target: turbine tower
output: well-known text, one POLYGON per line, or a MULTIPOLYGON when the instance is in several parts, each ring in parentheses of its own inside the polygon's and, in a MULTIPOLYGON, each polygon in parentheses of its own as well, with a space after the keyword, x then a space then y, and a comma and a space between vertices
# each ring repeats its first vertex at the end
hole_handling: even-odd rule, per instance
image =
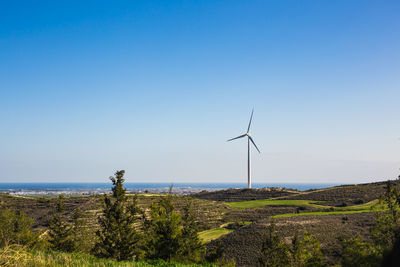
POLYGON ((237 137, 227 140, 228 142, 237 139, 242 138, 247 136, 248 138, 248 188, 251 188, 251 147, 250 142, 252 143, 259 153, 260 153, 260 151, 256 145, 250 134, 250 128, 252 120, 254 110, 253 108, 251 115, 247 131, 246 133, 237 137))

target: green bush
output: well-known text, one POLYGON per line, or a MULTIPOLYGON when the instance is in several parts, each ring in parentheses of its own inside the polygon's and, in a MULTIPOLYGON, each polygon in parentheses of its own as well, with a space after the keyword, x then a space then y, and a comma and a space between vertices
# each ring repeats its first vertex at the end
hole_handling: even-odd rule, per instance
POLYGON ((295 267, 302 267, 311 266, 315 267, 322 266, 322 253, 320 249, 320 244, 318 240, 310 235, 308 232, 305 232, 303 237, 301 240, 296 232, 295 237, 293 237, 291 245, 284 243, 280 235, 275 230, 274 222, 272 221, 268 227, 264 237, 264 239, 261 250, 262 257, 258 260, 261 266, 282 267, 290 266, 295 267))
POLYGON ((141 253, 141 247, 142 235, 135 227, 135 223, 138 223, 138 218, 143 212, 138 208, 136 195, 131 203, 127 201, 126 190, 123 186, 124 178, 123 178, 125 171, 121 170, 116 172, 114 177, 109 177, 113 184, 112 193, 111 197, 104 195, 104 202, 103 215, 98 220, 101 228, 96 233, 99 240, 96 244, 93 250, 97 256, 107 258, 113 258, 119 260, 134 260, 138 259, 141 253))
POLYGON ((23 245, 30 247, 38 246, 42 244, 39 238, 39 234, 32 231, 33 219, 29 218, 26 214, 20 211, 15 212, 5 209, 0 209, 0 247, 3 247, 14 244, 23 245))
POLYGON ((377 250, 375 245, 371 243, 361 241, 359 237, 355 237, 342 242, 343 249, 342 258, 342 263, 343 267, 348 267, 361 266, 370 267, 381 266, 382 254, 381 250, 377 250))
POLYGON ((49 233, 48 231, 49 239, 49 243, 51 244, 51 248, 55 250, 67 252, 71 252, 75 250, 73 236, 73 226, 69 223, 63 218, 63 214, 65 211, 64 200, 64 196, 61 194, 58 199, 55 210, 52 215, 49 222, 49 233))

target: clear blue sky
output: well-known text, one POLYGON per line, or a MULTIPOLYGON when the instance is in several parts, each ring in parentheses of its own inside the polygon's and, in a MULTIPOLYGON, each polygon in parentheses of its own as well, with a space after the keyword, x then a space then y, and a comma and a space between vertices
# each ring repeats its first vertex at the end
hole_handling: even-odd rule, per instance
POLYGON ((246 182, 246 140, 227 143, 227 139, 243 133, 246 129, 251 109, 255 108, 252 133, 262 153, 253 153, 253 182, 335 182, 339 183, 366 182, 398 177, 400 164, 400 1, 208 1, 3 1, 0 10, 0 182, 103 182, 118 169, 126 169, 128 182, 246 182))

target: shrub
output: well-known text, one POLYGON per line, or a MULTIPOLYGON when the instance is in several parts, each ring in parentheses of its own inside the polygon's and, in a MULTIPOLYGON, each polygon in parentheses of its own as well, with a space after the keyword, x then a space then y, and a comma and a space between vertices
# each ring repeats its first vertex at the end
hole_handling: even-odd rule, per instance
POLYGON ((348 206, 346 202, 342 202, 341 204, 337 205, 337 207, 347 207, 348 206))
POLYGON ((72 226, 64 220, 63 215, 65 208, 63 200, 64 198, 62 194, 61 194, 58 199, 55 210, 49 222, 49 240, 52 249, 60 251, 69 252, 74 251, 74 244, 72 232, 72 226))
POLYGON ((0 247, 5 247, 12 244, 24 245, 30 247, 34 247, 40 243, 39 238, 39 234, 32 231, 33 219, 29 218, 26 214, 20 211, 15 212, 5 209, 0 209, 0 247))
POLYGON ((355 205, 359 205, 364 203, 364 200, 360 199, 356 200, 353 202, 355 205))
POLYGON ((96 255, 107 258, 113 258, 119 260, 134 260, 138 258, 141 253, 140 245, 141 246, 142 235, 135 229, 135 224, 138 220, 138 215, 142 215, 142 210, 138 209, 136 195, 132 203, 128 203, 126 196, 126 189, 123 188, 124 179, 123 178, 125 171, 121 170, 116 172, 114 177, 109 177, 113 184, 112 193, 111 197, 105 194, 104 197, 104 202, 103 215, 98 220, 101 228, 96 233, 99 240, 96 244, 93 250, 96 255))
POLYGON ((308 232, 305 232, 303 237, 301 240, 296 232, 293 238, 291 245, 284 243, 280 235, 275 230, 274 222, 272 221, 268 227, 265 235, 261 250, 262 257, 258 260, 261 266, 292 266, 296 267, 311 266, 315 267, 322 266, 322 253, 320 249, 320 244, 318 240, 310 235, 308 232))
POLYGON ((149 259, 161 259, 165 261, 177 261, 187 263, 200 262, 204 251, 204 247, 198 235, 199 228, 193 213, 192 202, 188 202, 183 211, 183 216, 178 212, 175 209, 170 195, 163 197, 157 202, 152 204, 150 210, 150 220, 146 221, 146 226, 147 232, 146 257, 149 259))
POLYGON ((158 203, 153 203, 150 210, 151 218, 147 223, 147 226, 149 230, 148 235, 148 240, 146 248, 147 258, 152 259, 160 259, 168 261, 178 258, 179 253, 178 253, 181 234, 182 234, 181 219, 182 221, 181 215, 177 212, 175 212, 175 208, 169 195, 161 198, 158 203))
POLYGON ((279 234, 275 230, 275 225, 273 220, 268 227, 264 237, 264 239, 261 250, 262 256, 259 260, 260 266, 274 266, 278 267, 283 266, 289 266, 290 260, 290 255, 289 246, 283 242, 279 234))
POLYGON ((322 253, 320 249, 320 243, 316 238, 311 236, 308 232, 305 232, 302 240, 300 240, 297 233, 295 235, 292 240, 292 245, 290 249, 291 255, 291 262, 290 266, 296 266, 300 267, 305 266, 314 266, 312 267, 322 266, 322 253))
POLYGON ((362 266, 369 267, 380 266, 381 264, 382 255, 381 251, 377 250, 373 244, 366 242, 360 241, 360 237, 355 237, 342 242, 343 249, 342 258, 342 263, 343 267, 347 267, 362 266))
POLYGON ((193 212, 193 206, 192 201, 189 201, 184 208, 184 212, 182 218, 183 227, 181 235, 179 253, 179 257, 180 261, 185 262, 199 262, 204 251, 204 246, 201 241, 199 237, 199 227, 193 212))

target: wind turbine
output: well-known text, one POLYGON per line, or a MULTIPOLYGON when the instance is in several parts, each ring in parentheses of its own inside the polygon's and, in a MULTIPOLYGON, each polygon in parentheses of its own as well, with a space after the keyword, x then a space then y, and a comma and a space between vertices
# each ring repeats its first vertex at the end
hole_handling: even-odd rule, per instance
POLYGON ((248 138, 248 188, 251 188, 251 148, 250 142, 252 143, 259 153, 260 153, 260 151, 256 145, 250 134, 250 128, 254 111, 254 109, 253 108, 251 115, 247 131, 246 133, 237 137, 227 140, 228 142, 237 139, 242 138, 247 136, 248 138))

